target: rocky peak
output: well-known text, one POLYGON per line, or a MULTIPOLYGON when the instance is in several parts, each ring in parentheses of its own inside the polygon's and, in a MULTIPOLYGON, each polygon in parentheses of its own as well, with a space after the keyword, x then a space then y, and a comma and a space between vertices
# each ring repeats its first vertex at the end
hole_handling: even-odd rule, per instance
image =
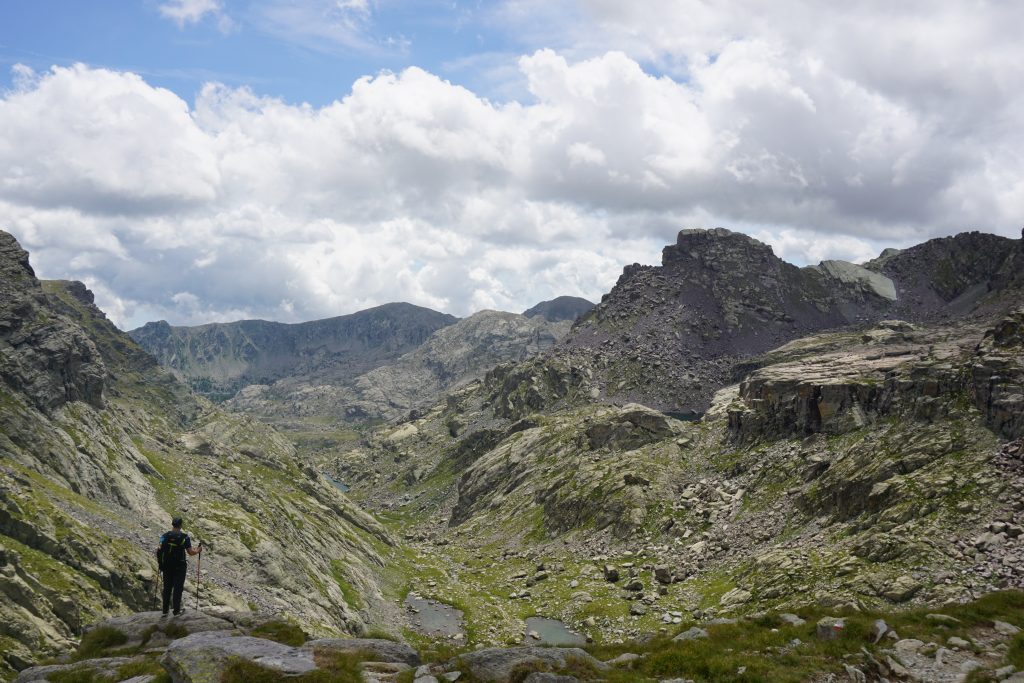
POLYGON ((4 231, 0 231, 0 282, 6 284, 35 278, 35 274, 29 262, 29 255, 20 245, 14 236, 4 231))
POLYGON ((528 318, 539 316, 550 322, 574 321, 594 307, 593 303, 584 298, 569 296, 559 296, 554 299, 541 302, 523 312, 522 315, 528 318))

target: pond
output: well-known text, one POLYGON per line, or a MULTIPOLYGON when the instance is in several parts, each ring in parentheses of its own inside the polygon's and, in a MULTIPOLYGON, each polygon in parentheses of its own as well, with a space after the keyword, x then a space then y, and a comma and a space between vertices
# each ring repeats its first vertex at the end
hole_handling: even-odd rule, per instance
POLYGON ((586 637, 571 630, 559 620, 541 617, 531 617, 526 619, 526 626, 524 638, 524 644, 563 645, 582 645, 587 643, 586 637))
POLYGON ((350 487, 346 484, 336 480, 330 476, 325 474, 325 478, 337 489, 342 492, 346 492, 350 491, 350 487))
POLYGON ((410 613, 413 629, 422 634, 433 637, 450 637, 464 632, 463 621, 463 612, 447 604, 419 597, 413 593, 409 593, 404 602, 407 609, 410 613))

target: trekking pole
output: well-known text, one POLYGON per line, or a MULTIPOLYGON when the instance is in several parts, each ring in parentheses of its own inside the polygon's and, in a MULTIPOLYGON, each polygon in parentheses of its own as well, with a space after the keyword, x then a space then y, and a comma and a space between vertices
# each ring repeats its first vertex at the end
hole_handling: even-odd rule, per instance
POLYGON ((199 545, 200 551, 197 560, 197 577, 196 581, 197 585, 197 591, 196 595, 197 603, 197 611, 200 611, 200 604, 201 582, 201 569, 200 571, 202 552, 201 553, 202 545, 201 541, 199 545))

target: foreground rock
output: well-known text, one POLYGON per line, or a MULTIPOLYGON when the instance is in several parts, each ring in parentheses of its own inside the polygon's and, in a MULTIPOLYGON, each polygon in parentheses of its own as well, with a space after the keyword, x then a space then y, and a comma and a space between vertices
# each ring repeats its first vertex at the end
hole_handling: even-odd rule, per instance
POLYGON ((475 680, 496 682, 509 680, 516 670, 527 667, 535 667, 552 670, 564 668, 572 664, 578 664, 598 670, 605 670, 607 666, 582 649, 576 648, 558 648, 520 647, 505 649, 493 648, 485 649, 463 655, 454 661, 475 680))
POLYGON ((119 669, 132 660, 128 657, 110 657, 95 659, 69 664, 38 666, 29 668, 23 671, 14 679, 13 683, 47 683, 52 680, 76 680, 114 679, 119 669))
POLYGON ((268 640, 242 635, 228 631, 214 631, 191 635, 171 643, 159 661, 170 674, 174 683, 219 683, 225 670, 233 659, 241 659, 278 672, 286 676, 294 676, 314 670, 316 666, 312 650, 292 647, 268 640))
POLYGON ((303 649, 314 651, 322 651, 369 654, 372 661, 379 662, 403 664, 410 666, 419 666, 421 662, 418 653, 409 645, 388 640, 378 639, 366 639, 354 638, 352 639, 322 639, 310 641, 304 645, 303 649))

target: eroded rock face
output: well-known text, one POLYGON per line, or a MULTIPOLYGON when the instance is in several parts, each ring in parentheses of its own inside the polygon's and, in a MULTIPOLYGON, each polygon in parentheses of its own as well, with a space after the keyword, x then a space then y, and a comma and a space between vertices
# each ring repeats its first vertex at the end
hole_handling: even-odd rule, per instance
POLYGON ((0 231, 0 377, 13 391, 22 392, 41 410, 52 411, 71 401, 84 401, 101 409, 107 372, 96 346, 86 335, 68 320, 51 309, 28 261, 28 255, 8 233, 0 231))
POLYGON ((984 411, 993 429, 1011 440, 1024 434, 1024 309, 1019 309, 1002 320, 986 334, 979 346, 971 368, 974 395, 978 406, 984 411))

